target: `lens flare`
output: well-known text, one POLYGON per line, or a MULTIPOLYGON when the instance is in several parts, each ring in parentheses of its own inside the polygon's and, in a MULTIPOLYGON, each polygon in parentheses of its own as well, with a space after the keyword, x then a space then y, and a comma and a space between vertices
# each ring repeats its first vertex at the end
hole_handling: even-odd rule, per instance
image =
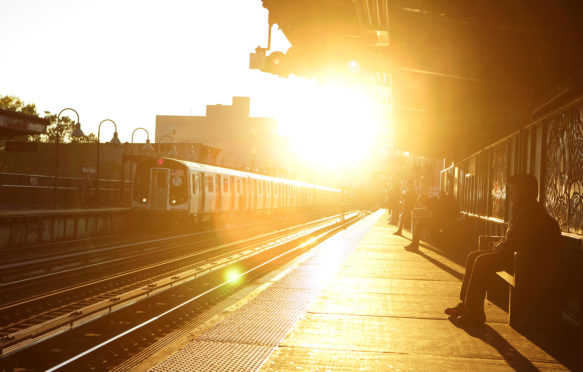
POLYGON ((239 267, 234 267, 226 270, 223 277, 225 281, 226 281, 233 285, 237 285, 241 283, 243 279, 242 272, 239 267))

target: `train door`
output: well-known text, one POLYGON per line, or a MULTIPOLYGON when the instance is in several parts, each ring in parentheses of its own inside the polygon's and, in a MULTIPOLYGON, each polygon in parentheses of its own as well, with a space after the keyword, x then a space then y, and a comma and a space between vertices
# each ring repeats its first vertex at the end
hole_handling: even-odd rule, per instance
POLYGON ((253 181, 251 178, 247 178, 246 186, 247 190, 247 209, 249 212, 253 211, 253 202, 254 204, 253 197, 253 181))
POLYGON ((257 189, 256 180, 253 179, 251 182, 252 201, 251 206, 252 204, 252 209, 254 212, 257 208, 257 189))
POLYGON ((235 209, 235 201, 237 197, 237 191, 235 187, 235 177, 232 176, 230 177, 229 178, 230 183, 229 188, 231 197, 230 198, 230 206, 229 210, 232 211, 236 210, 235 209))
POLYGON ((320 202, 318 198, 317 189, 315 188, 313 188, 312 197, 312 205, 315 206, 320 206, 320 202))
POLYGON ((263 181, 261 181, 261 185, 260 188, 262 195, 262 209, 266 209, 267 207, 267 182, 263 181))
POLYGON ((220 175, 216 175, 215 183, 216 187, 215 189, 216 193, 216 201, 215 212, 220 212, 222 207, 222 192, 221 177, 220 175))
POLYGON ((271 198, 271 194, 269 188, 269 182, 267 181, 265 182, 263 182, 263 200, 265 200, 263 203, 263 208, 267 209, 271 208, 271 206, 269 200, 271 198))
POLYGON ((280 186, 276 183, 273 183, 272 189, 273 197, 273 203, 272 208, 277 209, 279 206, 279 202, 278 198, 279 198, 278 190, 278 186, 280 186))
POLYGON ((258 211, 263 209, 264 207, 264 196, 263 185, 263 181, 259 180, 258 180, 256 184, 257 198, 256 207, 258 211))
POLYGON ((191 214, 196 214, 198 211, 199 207, 198 202, 198 197, 197 180, 196 173, 195 175, 194 173, 190 175, 190 181, 189 185, 190 189, 189 193, 191 197, 189 202, 190 206, 190 210, 191 214))
POLYGON ((207 192, 206 197, 206 203, 208 206, 205 211, 209 213, 215 212, 216 208, 216 202, 217 198, 216 196, 217 194, 215 190, 215 176, 211 174, 207 174, 206 176, 205 174, 205 180, 207 192))
POLYGON ((228 211, 230 206, 231 194, 229 188, 229 176, 221 176, 222 182, 222 206, 221 210, 224 211, 228 211))
POLYGON ((280 198, 280 208, 285 208, 286 204, 285 203, 285 189, 286 185, 282 183, 280 186, 280 192, 279 190, 280 198))
POLYGON ((249 208, 248 203, 248 196, 247 192, 248 188, 247 186, 248 182, 248 178, 243 178, 242 181, 242 196, 243 198, 241 203, 242 207, 242 210, 246 212, 249 208))
POLYGON ((164 211, 168 209, 169 192, 169 186, 170 170, 162 168, 151 168, 150 180, 151 190, 150 189, 151 201, 151 209, 154 210, 164 210, 164 211))
POLYGON ((242 211, 244 208, 243 201, 244 203, 243 186, 244 178, 237 178, 235 182, 237 197, 235 203, 236 207, 235 207, 237 211, 242 211))
POLYGON ((206 200, 205 196, 206 192, 205 183, 205 179, 204 174, 200 173, 196 173, 196 188, 197 192, 196 197, 198 201, 198 205, 197 212, 200 213, 204 211, 206 206, 205 205, 206 200))

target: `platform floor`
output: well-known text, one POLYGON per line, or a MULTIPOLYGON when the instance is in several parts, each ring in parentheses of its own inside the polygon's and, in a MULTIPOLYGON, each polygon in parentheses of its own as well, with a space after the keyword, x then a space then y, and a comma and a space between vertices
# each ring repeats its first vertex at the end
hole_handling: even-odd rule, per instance
POLYGON ((419 254, 402 249, 410 241, 405 237, 392 235, 395 227, 387 224, 386 213, 381 210, 332 238, 257 285, 253 292, 182 339, 138 366, 138 370, 164 371, 209 370, 322 371, 405 370, 422 371, 565 370, 569 369, 530 339, 506 325, 507 314, 492 304, 486 304, 487 324, 463 330, 450 322, 442 309, 457 303, 463 267, 449 260, 431 247, 422 248, 419 254))

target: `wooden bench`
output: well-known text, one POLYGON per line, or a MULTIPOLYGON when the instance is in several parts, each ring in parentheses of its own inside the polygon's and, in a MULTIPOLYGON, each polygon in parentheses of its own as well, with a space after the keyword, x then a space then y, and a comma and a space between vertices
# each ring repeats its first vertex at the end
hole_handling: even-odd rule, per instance
POLYGON ((440 229, 441 239, 440 248, 448 252, 461 261, 465 263, 465 255, 469 249, 470 250, 473 245, 474 229, 474 224, 472 220, 463 217, 461 218, 457 218, 449 221, 440 229))
MULTIPOLYGON (((514 257, 511 267, 496 273, 498 277, 509 285, 508 324, 514 327, 529 326, 553 328, 559 326, 561 321, 561 311, 565 301, 565 282, 563 274, 565 253, 562 245, 556 252, 514 252, 514 257)), ((494 243, 504 238, 499 236, 483 236, 479 236, 478 246, 479 250, 490 249, 494 243)))
MULTIPOLYGON (((430 243, 455 253, 466 252, 468 247, 471 245, 472 227, 471 221, 465 218, 457 218, 449 221, 442 227, 427 230, 420 233, 420 240, 430 241, 430 243)), ((411 213, 411 227, 410 231, 412 236, 414 234, 418 219, 422 218, 431 217, 431 212, 426 208, 415 208, 411 213)))
POLYGON ((410 229, 411 235, 413 235, 417 223, 417 219, 427 217, 431 217, 431 212, 426 208, 414 208, 411 212, 411 222, 410 229))

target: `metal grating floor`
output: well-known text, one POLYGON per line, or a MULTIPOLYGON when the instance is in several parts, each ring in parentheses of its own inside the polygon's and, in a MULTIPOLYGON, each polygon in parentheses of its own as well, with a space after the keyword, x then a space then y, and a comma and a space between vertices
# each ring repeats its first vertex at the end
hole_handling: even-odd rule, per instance
POLYGON ((149 370, 154 372, 163 371, 232 371, 249 371, 258 370, 272 352, 273 347, 232 343, 205 341, 197 341, 188 345, 162 363, 149 370))
POLYGON ((207 321, 238 301, 250 294, 256 289, 256 286, 247 286, 226 299, 215 305, 205 312, 194 319, 186 326, 175 330, 155 343, 128 359, 111 370, 111 372, 119 372, 131 370, 146 360, 152 355, 188 334, 207 321))
POLYGON ((304 315, 307 308, 336 275, 342 262, 364 237, 382 214, 376 213, 329 239, 317 247, 315 253, 294 270, 272 285, 243 307, 202 334, 186 346, 155 366, 149 371, 182 371, 186 370, 197 371, 257 371, 300 318, 304 315))
POLYGON ((268 288, 265 292, 250 303, 221 322, 201 336, 199 339, 205 341, 231 342, 269 346, 277 346, 302 314, 304 309, 320 293, 316 291, 311 291, 268 288))

